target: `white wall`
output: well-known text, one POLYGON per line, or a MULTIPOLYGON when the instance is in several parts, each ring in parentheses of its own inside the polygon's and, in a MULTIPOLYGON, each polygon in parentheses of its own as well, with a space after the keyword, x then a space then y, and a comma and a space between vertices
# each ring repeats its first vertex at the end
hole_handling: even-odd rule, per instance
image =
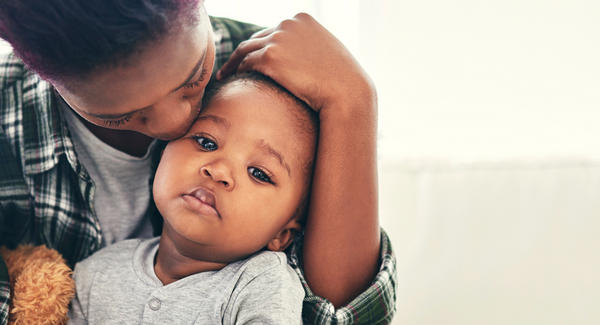
POLYGON ((398 310, 393 324, 429 325, 448 324, 454 325, 505 324, 526 325, 533 324, 556 325, 566 324, 593 325, 600 323, 600 309, 596 308, 600 295, 600 260, 597 256, 600 246, 598 231, 600 224, 600 161, 567 159, 545 159, 540 160, 482 163, 415 162, 391 165, 381 171, 388 176, 381 181, 381 200, 389 207, 382 212, 382 219, 396 226, 394 230, 398 271, 398 310))
POLYGON ((10 47, 7 43, 0 39, 0 53, 5 53, 10 51, 10 47))

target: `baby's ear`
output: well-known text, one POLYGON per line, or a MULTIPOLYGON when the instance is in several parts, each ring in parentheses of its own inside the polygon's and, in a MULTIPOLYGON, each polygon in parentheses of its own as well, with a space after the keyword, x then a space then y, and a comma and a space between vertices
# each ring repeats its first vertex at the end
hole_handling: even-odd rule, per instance
POLYGON ((301 231, 302 227, 298 222, 297 218, 294 218, 288 222, 280 231, 267 245, 267 249, 271 251, 282 251, 286 249, 293 241, 295 232, 301 231))

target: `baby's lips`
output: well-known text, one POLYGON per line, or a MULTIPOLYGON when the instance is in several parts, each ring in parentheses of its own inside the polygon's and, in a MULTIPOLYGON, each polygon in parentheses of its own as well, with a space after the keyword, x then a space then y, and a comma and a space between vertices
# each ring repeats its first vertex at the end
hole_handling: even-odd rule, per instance
POLYGON ((216 209, 216 201, 214 196, 211 191, 208 190, 204 188, 200 187, 191 192, 190 194, 204 203, 216 209))

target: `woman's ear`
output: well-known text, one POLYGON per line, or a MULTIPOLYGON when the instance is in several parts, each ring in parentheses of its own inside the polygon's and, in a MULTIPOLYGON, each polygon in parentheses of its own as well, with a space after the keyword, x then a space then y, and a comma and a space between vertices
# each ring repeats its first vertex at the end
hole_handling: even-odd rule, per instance
POLYGON ((301 231, 302 227, 298 221, 297 218, 293 218, 286 224, 274 238, 269 241, 267 245, 267 249, 271 251, 282 251, 286 249, 293 241, 295 232, 301 231))

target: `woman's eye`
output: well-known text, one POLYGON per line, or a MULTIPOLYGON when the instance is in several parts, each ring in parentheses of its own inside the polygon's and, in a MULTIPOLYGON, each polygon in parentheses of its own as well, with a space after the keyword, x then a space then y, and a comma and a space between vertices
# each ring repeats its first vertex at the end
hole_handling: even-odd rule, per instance
POLYGON ((248 170, 251 176, 258 180, 262 182, 274 184, 273 183, 271 179, 265 172, 258 168, 254 167, 249 167, 248 170))
POLYGON ((200 85, 200 81, 195 81, 197 82, 193 82, 185 85, 184 88, 191 89, 198 87, 200 85))
POLYGON ((191 82, 185 85, 184 88, 192 89, 198 87, 205 78, 205 76, 207 72, 206 68, 203 68, 201 72, 201 75, 197 81, 191 82))
POLYGON ((213 151, 218 149, 216 142, 215 142, 209 138, 202 136, 193 136, 194 140, 198 143, 202 150, 207 151, 213 151))
POLYGON ((128 122, 130 122, 129 121, 131 117, 130 116, 126 116, 124 117, 119 119, 113 120, 105 120, 103 121, 106 126, 109 127, 118 127, 128 122))

